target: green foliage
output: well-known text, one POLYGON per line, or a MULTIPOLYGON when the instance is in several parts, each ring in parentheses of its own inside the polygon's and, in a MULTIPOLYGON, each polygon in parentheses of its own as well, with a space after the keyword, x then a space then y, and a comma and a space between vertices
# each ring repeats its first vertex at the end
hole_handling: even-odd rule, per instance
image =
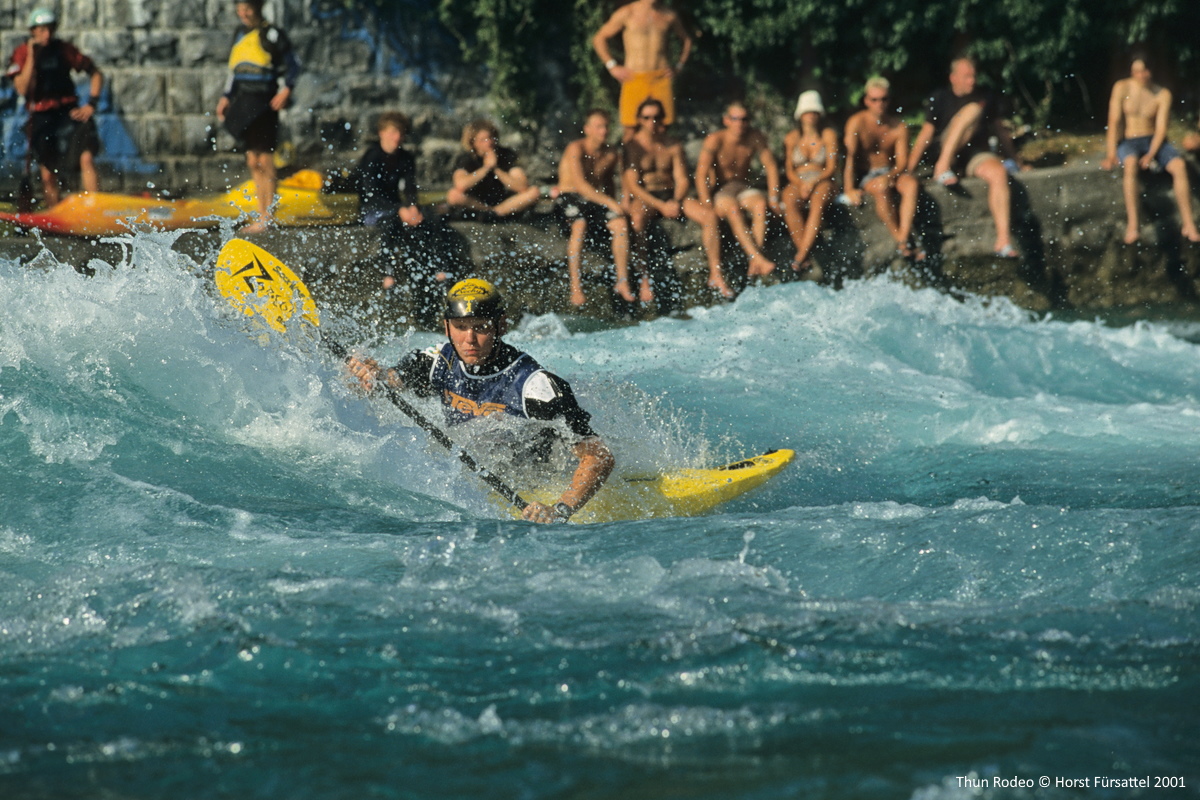
MULTIPOLYGON (((850 109, 867 75, 882 74, 892 80, 897 101, 909 115, 932 87, 943 84, 951 57, 966 52, 979 61, 981 77, 1009 96, 1019 119, 1037 126, 1102 118, 1109 85, 1122 73, 1125 52, 1136 43, 1146 45, 1165 63, 1159 75, 1176 88, 1176 95, 1200 82, 1200 41, 1190 34, 1200 23, 1200 1, 1187 0, 879 0, 692 0, 679 4, 680 13, 697 36, 693 57, 680 81, 680 107, 707 114, 736 95, 753 104, 788 104, 801 89, 820 88, 831 111, 850 109)), ((436 5, 439 22, 458 39, 464 59, 485 69, 491 94, 504 115, 528 122, 573 105, 577 110, 596 105, 612 108, 616 88, 591 49, 591 36, 621 0, 405 0, 410 5, 436 5)), ((368 0, 341 0, 351 6, 365 7, 368 0)))

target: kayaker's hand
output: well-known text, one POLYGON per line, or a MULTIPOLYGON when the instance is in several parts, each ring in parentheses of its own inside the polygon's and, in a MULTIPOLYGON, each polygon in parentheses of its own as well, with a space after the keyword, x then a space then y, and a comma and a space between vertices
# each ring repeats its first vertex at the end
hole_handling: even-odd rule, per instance
POLYGON ((93 117, 96 108, 90 103, 73 108, 69 113, 70 118, 77 122, 85 122, 93 117))
POLYGON ((375 382, 380 371, 379 364, 374 359, 366 358, 361 359, 357 356, 351 356, 346 363, 347 369, 358 381, 360 386, 364 391, 369 393, 374 390, 375 382))
POLYGON ((275 111, 281 111, 286 107, 290 98, 291 89, 285 86, 276 93, 270 102, 270 107, 275 111))
POLYGON ((536 502, 530 502, 522 512, 522 516, 525 520, 540 523, 552 523, 565 521, 565 519, 553 506, 549 506, 536 502))
POLYGON ((215 112, 218 120, 224 122, 226 117, 226 113, 229 105, 229 97, 222 96, 218 101, 215 112))

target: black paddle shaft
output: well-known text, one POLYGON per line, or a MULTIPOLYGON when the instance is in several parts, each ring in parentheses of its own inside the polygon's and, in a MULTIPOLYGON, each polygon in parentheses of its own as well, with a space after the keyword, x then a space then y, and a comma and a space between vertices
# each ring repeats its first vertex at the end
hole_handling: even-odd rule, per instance
MULTIPOLYGON (((509 486, 501 479, 477 463, 471 455, 455 445, 453 441, 442 430, 402 397, 398 389, 390 384, 385 379, 380 382, 389 401, 430 435, 439 444, 447 450, 455 454, 458 460, 474 472, 495 491, 522 512, 528 505, 516 490, 509 486)), ((348 349, 338 341, 323 336, 321 341, 337 358, 345 360, 350 356, 348 349)))

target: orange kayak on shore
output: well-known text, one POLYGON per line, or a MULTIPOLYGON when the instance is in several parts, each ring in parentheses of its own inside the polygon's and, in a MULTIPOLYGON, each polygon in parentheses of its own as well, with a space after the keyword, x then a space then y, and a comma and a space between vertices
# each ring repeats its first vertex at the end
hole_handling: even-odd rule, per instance
MULTIPOLYGON (((35 228, 51 234, 79 236, 102 236, 124 233, 136 227, 150 227, 167 230, 216 227, 221 221, 253 216, 257 211, 254 181, 247 181, 228 192, 215 197, 175 200, 101 192, 71 194, 51 208, 40 211, 21 213, 0 212, 0 219, 24 228, 35 228)), ((276 194, 275 223, 288 227, 352 224, 358 220, 358 196, 348 194, 325 194, 321 193, 322 177, 315 170, 303 170, 279 182, 276 194)))

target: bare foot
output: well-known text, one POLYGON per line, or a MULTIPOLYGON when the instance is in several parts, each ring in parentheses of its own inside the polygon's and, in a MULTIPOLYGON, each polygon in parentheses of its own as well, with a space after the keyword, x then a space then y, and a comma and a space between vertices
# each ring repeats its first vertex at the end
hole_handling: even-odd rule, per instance
POLYGON ((255 234, 267 232, 273 225, 273 221, 269 218, 260 218, 259 220, 242 227, 238 232, 242 234, 255 234))
POLYGON ((572 286, 570 293, 570 302, 576 306, 582 306, 586 303, 586 298, 581 287, 577 286, 572 286))
POLYGON ((621 298, 627 302, 634 302, 636 298, 631 289, 627 279, 619 279, 614 286, 614 290, 621 298))
POLYGON ((1139 241, 1140 237, 1140 231, 1137 229, 1127 229, 1123 240, 1125 244, 1133 244, 1139 241))
POLYGON ((727 300, 732 300, 737 296, 720 275, 715 277, 711 277, 707 283, 708 287, 719 293, 721 297, 727 300))
POLYGON ((654 301, 654 295, 649 280, 648 276, 643 276, 640 283, 638 299, 644 303, 648 303, 654 301))
POLYGON ((1182 231, 1182 235, 1188 242, 1195 243, 1200 242, 1200 231, 1195 226, 1188 228, 1185 227, 1182 231))
POLYGON ((793 262, 792 268, 801 279, 819 282, 823 276, 823 272, 821 268, 812 262, 810 258, 806 258, 801 262, 793 262))
POLYGON ((764 276, 769 274, 774 271, 776 265, 760 253, 752 256, 749 261, 748 272, 749 276, 764 276))

